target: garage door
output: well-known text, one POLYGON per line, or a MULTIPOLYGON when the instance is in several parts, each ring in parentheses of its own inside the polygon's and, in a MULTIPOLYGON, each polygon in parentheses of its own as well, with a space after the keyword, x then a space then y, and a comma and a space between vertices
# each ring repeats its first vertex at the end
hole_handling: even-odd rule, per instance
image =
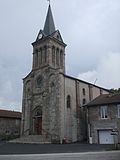
POLYGON ((112 134, 111 136, 111 131, 110 130, 107 130, 103 131, 99 131, 99 143, 102 144, 114 144, 114 138, 112 134))

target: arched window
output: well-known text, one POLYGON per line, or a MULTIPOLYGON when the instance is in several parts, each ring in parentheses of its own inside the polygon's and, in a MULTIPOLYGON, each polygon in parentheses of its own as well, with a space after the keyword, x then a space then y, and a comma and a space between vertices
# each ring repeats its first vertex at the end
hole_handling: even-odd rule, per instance
POLYGON ((38 50, 36 48, 35 55, 35 66, 38 67, 38 50))
POLYGON ((56 54, 56 65, 59 66, 59 49, 57 47, 56 54))
POLYGON ((40 48, 40 64, 42 64, 42 48, 40 48))
POLYGON ((47 46, 44 46, 44 61, 46 64, 47 60, 47 46))
POLYGON ((42 117, 42 110, 37 110, 35 113, 35 117, 42 117))
POLYGON ((60 54, 60 66, 63 67, 63 51, 61 49, 60 54))
POLYGON ((69 94, 67 97, 67 108, 71 108, 71 98, 69 94))
POLYGON ((55 67, 55 47, 53 45, 52 50, 52 63, 55 67))
POLYGON ((86 100, 87 99, 83 98, 83 105, 86 104, 86 100))
POLYGON ((83 88, 83 94, 85 97, 86 93, 85 88, 83 88))

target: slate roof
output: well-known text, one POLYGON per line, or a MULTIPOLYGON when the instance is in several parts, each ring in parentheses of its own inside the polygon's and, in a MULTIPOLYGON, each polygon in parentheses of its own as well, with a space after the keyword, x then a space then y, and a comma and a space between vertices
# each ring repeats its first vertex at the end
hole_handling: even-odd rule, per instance
POLYGON ((0 110, 0 118, 16 118, 20 119, 22 114, 21 112, 10 111, 6 110, 0 110))
POLYGON ((43 30, 46 36, 51 35, 54 31, 55 33, 55 27, 52 13, 51 8, 51 6, 49 5, 46 19, 44 27, 44 30, 43 30))
POLYGON ((85 106, 89 106, 87 107, 91 106, 101 105, 114 104, 120 104, 120 94, 105 94, 101 95, 96 98, 90 102, 85 106))

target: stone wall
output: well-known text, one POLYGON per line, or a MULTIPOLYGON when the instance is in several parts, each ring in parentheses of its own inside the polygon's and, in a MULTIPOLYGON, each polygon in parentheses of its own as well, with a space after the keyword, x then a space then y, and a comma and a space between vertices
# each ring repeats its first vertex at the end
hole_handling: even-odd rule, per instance
MULTIPOLYGON (((24 84, 26 89, 24 89, 23 108, 23 116, 24 122, 23 133, 24 135, 28 134, 35 134, 34 129, 34 114, 37 108, 38 111, 38 109, 42 111, 42 133, 43 135, 47 134, 51 135, 51 139, 56 139, 60 140, 61 134, 61 112, 63 113, 63 111, 61 111, 61 105, 65 102, 64 101, 62 102, 61 98, 63 99, 62 89, 61 84, 61 82, 63 86, 64 80, 62 83, 61 81, 59 72, 55 71, 54 70, 47 67, 41 70, 35 71, 30 76, 25 79, 24 84), (42 77, 42 79, 41 86, 37 86, 37 79, 38 77, 42 77), (26 83, 29 82, 29 85, 26 83), (30 85, 31 83, 31 87, 30 85)), ((61 73, 62 77, 64 76, 61 73)))
POLYGON ((21 119, 13 118, 0 118, 0 140, 3 139, 11 139, 17 137, 21 136, 20 135, 20 131, 21 119))
POLYGON ((65 78, 65 137, 72 142, 76 142, 77 140, 77 119, 76 104, 76 84, 75 80, 69 79, 70 78, 65 78), (70 105, 68 108, 67 105, 67 96, 70 96, 70 105))
MULTIPOLYGON (((101 130, 111 130, 111 131, 116 128, 117 128, 118 132, 120 133, 120 126, 119 128, 120 124, 119 121, 120 121, 118 117, 117 116, 118 111, 117 110, 117 106, 115 105, 108 105, 108 118, 106 119, 101 119, 100 114, 100 106, 98 106, 88 107, 88 136, 91 137, 92 137, 93 144, 94 143, 99 143, 98 139, 99 139, 98 135, 98 131, 101 130)), ((120 134, 119 135, 119 142, 120 140, 120 134)))

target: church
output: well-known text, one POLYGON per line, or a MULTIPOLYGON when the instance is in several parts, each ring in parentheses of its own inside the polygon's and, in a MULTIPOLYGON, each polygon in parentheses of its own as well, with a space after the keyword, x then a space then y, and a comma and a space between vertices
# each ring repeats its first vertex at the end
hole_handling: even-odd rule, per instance
POLYGON ((85 104, 86 104, 101 94, 106 94, 110 91, 106 89, 70 76, 66 75, 65 68, 65 51, 66 45, 62 38, 59 30, 56 30, 52 13, 51 6, 49 3, 45 24, 44 23, 44 28, 40 30, 36 39, 32 44, 33 48, 33 63, 31 72, 23 79, 23 90, 22 113, 21 136, 31 137, 31 138, 35 137, 33 141, 34 141, 36 137, 36 141, 48 143, 62 143, 64 140, 69 143, 76 142, 82 142, 87 140, 87 126, 85 104))

